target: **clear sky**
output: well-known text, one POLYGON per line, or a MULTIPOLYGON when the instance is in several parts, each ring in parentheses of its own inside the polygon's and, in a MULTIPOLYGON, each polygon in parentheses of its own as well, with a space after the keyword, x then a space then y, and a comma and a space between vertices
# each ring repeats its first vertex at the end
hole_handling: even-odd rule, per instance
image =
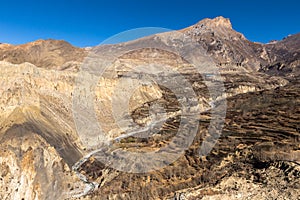
POLYGON ((40 39, 62 39, 71 43, 76 46, 94 46, 111 36, 120 32, 135 28, 144 27, 161 27, 171 29, 181 29, 194 24, 204 18, 212 18, 218 16, 223 16, 231 19, 234 29, 242 33, 250 40, 264 43, 274 39, 279 40, 288 35, 300 32, 300 0, 285 0, 281 1, 273 0, 176 0, 68 0, 31 0, 4 0, 0 2, 0 42, 5 43, 20 44, 40 39))

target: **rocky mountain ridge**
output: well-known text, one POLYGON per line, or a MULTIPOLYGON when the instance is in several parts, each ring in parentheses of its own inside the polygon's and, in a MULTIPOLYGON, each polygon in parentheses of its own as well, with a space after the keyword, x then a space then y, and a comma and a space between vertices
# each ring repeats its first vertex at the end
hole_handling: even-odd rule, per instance
POLYGON ((0 44, 0 60, 9 62, 15 64, 20 64, 26 62, 36 65, 36 66, 48 69, 55 69, 59 70, 68 68, 75 67, 79 68, 80 64, 83 60, 87 53, 85 49, 78 48, 73 46, 69 43, 61 40, 55 40, 49 39, 47 40, 39 40, 25 44, 20 45, 0 44))

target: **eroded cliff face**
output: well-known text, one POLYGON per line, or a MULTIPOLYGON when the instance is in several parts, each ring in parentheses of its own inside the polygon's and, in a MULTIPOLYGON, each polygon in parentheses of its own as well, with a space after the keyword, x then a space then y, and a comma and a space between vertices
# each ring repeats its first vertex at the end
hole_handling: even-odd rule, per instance
POLYGON ((57 199, 66 198, 71 195, 66 193, 73 184, 76 177, 74 175, 70 170, 66 163, 58 153, 54 147, 50 145, 46 140, 33 131, 23 129, 21 124, 18 129, 14 127, 6 133, 11 136, 6 136, 5 140, 1 140, 1 188, 3 188, 1 194, 1 199, 57 199))
POLYGON ((31 64, 27 63, 16 65, 5 62, 1 62, 1 123, 0 127, 1 153, 1 168, 3 172, 1 176, 1 199, 55 199, 66 198, 71 195, 65 192, 69 190, 77 178, 70 168, 82 155, 79 148, 76 143, 76 138, 72 126, 68 118, 64 117, 64 112, 69 112, 64 105, 65 99, 61 97, 49 96, 49 91, 57 89, 59 91, 68 94, 71 86, 65 83, 63 84, 67 87, 62 86, 59 77, 65 82, 69 82, 66 77, 55 76, 55 72, 44 70, 37 71, 38 68, 31 64), (40 73, 38 77, 36 73, 40 73), (51 102, 52 106, 48 103, 51 102))
MULTIPOLYGON (((300 94, 298 77, 299 61, 298 34, 280 42, 265 45, 250 42, 241 34, 233 30, 229 20, 220 17, 215 19, 206 19, 180 32, 187 37, 193 38, 210 57, 211 63, 218 67, 221 76, 220 80, 210 73, 199 74, 185 58, 170 52, 155 48, 136 49, 122 55, 111 64, 101 78, 91 75, 91 78, 83 81, 78 78, 80 64, 88 53, 86 49, 79 49, 61 41, 40 41, 18 46, 0 44, 0 143, 0 187, 0 199, 66 199, 70 198, 91 199, 179 199, 211 198, 215 199, 280 198, 296 199, 299 192, 299 144, 300 94), (81 141, 74 120, 74 92, 86 81, 95 81, 95 88, 90 88, 96 117, 106 135, 113 142, 111 151, 105 152, 112 155, 119 150, 136 151, 153 151, 167 145, 178 130, 180 119, 182 113, 178 98, 171 90, 154 82, 143 84, 131 93, 128 109, 119 113, 120 121, 129 117, 141 127, 151 123, 151 106, 156 103, 165 109, 167 120, 163 123, 159 132, 146 139, 124 134, 124 130, 131 127, 118 127, 111 105, 114 98, 121 100, 127 98, 123 93, 116 94, 117 89, 130 90, 129 85, 154 72, 159 77, 160 72, 150 66, 141 73, 131 71, 140 65, 166 65, 181 73, 190 84, 197 97, 201 113, 199 117, 199 130, 191 146, 173 163, 157 171, 141 174, 126 173, 110 168, 106 163, 102 163, 93 155, 86 157, 92 150, 81 141), (227 113, 221 137, 209 155, 203 157, 199 157, 199 149, 208 132, 211 117, 211 109, 220 106, 218 102, 227 97, 227 113), (207 86, 223 81, 226 92, 213 103, 207 86), (281 73, 273 72, 270 66, 279 61, 285 66, 277 69, 281 73), (292 69, 287 72, 281 69, 292 69), (118 85, 121 80, 123 85, 118 85)), ((169 45, 166 38, 176 38, 176 32, 156 35, 122 44, 124 48, 155 40, 162 47, 169 45)), ((97 47, 95 51, 107 48, 118 49, 118 44, 106 47, 97 47)), ((177 74, 171 74, 161 81, 171 81, 177 74)), ((84 90, 80 97, 86 97, 84 90)), ((174 44, 181 43, 175 40, 174 44)))

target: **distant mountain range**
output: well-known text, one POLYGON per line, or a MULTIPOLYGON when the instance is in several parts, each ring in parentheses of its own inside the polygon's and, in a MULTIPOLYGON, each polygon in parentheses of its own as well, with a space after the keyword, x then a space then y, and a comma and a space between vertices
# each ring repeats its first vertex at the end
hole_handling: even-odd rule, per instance
MULTIPOLYGON (((299 73, 300 45, 300 33, 288 36, 284 39, 280 41, 274 41, 267 44, 263 44, 249 41, 240 33, 233 30, 229 19, 218 17, 214 19, 205 19, 190 27, 184 29, 180 31, 189 36, 194 38, 207 52, 214 60, 218 65, 233 64, 238 64, 248 69, 265 71, 274 74, 282 74, 299 73)), ((0 60, 16 64, 27 62, 31 63, 39 67, 57 69, 64 65, 67 67, 69 62, 81 62, 88 52, 88 50, 75 47, 67 42, 54 40, 40 40, 26 44, 16 46, 5 44, 0 44, 0 60)))

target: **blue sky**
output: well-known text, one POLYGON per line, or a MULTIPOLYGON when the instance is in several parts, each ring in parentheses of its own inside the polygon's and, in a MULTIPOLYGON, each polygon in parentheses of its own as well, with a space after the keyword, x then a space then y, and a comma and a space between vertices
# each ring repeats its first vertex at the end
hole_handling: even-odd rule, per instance
POLYGON ((266 0, 238 0, 234 1, 226 0, 122 0, 53 0, 49 1, 43 0, 37 1, 23 0, 17 1, 0 1, 0 42, 5 43, 20 44, 40 39, 47 39, 49 38, 66 40, 76 46, 94 46, 111 36, 123 31, 135 28, 146 27, 159 27, 171 29, 181 29, 194 24, 204 18, 212 18, 218 16, 223 16, 231 19, 234 29, 242 33, 250 40, 264 43, 274 39, 278 40, 290 34, 294 34, 300 32, 300 16, 299 12, 300 4, 299 0, 272 1, 266 0))

